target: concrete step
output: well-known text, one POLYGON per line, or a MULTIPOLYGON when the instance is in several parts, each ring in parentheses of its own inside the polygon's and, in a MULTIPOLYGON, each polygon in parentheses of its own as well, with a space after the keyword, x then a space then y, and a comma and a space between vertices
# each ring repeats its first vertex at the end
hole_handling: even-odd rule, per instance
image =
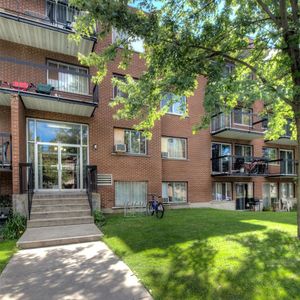
POLYGON ((91 214, 90 210, 83 210, 75 211, 69 210, 71 211, 61 211, 41 212, 32 212, 30 218, 31 220, 48 219, 55 219, 62 218, 66 219, 68 218, 77 217, 90 216, 91 214))
POLYGON ((22 249, 62 245, 74 243, 81 243, 85 242, 98 241, 103 235, 101 231, 93 224, 82 224, 80 225, 58 226, 35 228, 27 228, 25 232, 22 236, 17 243, 17 246, 22 249))
POLYGON ((51 199, 47 198, 43 199, 33 199, 32 204, 32 206, 47 205, 67 205, 71 204, 78 205, 83 205, 88 203, 88 199, 86 198, 80 197, 82 198, 55 198, 51 199))
POLYGON ((43 193, 36 192, 33 196, 34 199, 53 198, 78 198, 85 197, 87 196, 86 192, 59 192, 47 193, 43 193))
POLYGON ((72 211, 89 210, 90 208, 88 202, 85 203, 87 204, 75 204, 57 205, 36 205, 33 203, 31 211, 31 213, 38 212, 42 212, 61 211, 72 211))
POLYGON ((83 216, 81 217, 77 217, 61 218, 41 219, 28 220, 27 223, 27 228, 47 227, 52 226, 61 226, 70 225, 87 224, 91 224, 94 222, 92 216, 83 216))

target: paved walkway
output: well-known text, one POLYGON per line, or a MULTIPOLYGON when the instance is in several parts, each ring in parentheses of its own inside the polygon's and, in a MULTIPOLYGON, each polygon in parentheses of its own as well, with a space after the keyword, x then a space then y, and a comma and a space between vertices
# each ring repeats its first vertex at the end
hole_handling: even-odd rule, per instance
POLYGON ((127 266, 115 256, 109 248, 102 241, 94 242, 25 250, 20 250, 11 260, 3 272, 0 277, 0 299, 44 300, 77 299, 118 300, 123 300, 152 299, 150 295, 127 266))

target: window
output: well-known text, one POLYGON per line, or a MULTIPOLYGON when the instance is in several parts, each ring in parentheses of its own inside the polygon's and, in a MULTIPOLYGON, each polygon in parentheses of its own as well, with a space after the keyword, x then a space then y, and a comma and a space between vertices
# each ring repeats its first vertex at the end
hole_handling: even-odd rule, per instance
POLYGON ((234 109, 233 113, 234 119, 234 123, 239 125, 248 126, 252 126, 252 111, 251 109, 241 108, 236 108, 238 109, 234 109))
POLYGON ((186 159, 187 157, 187 140, 184 138, 163 137, 162 137, 161 148, 162 153, 164 158, 182 159, 186 159), (167 154, 166 156, 164 155, 167 154))
MULTIPOLYGON (((117 86, 114 86, 113 89, 113 98, 116 98, 118 96, 125 98, 127 98, 127 94, 124 93, 120 90, 119 89, 117 86)), ((121 75, 113 75, 113 77, 117 78, 117 79, 122 81, 125 82, 125 76, 121 75)))
POLYGON ((88 69, 84 68, 57 62, 53 61, 48 61, 47 63, 49 68, 47 74, 47 83, 53 86, 57 90, 65 92, 81 94, 85 94, 85 95, 89 94, 89 80, 88 69))
MULTIPOLYGON (((268 159, 271 160, 277 160, 278 158, 278 152, 276 148, 264 147, 263 148, 263 157, 268 159)), ((278 162, 270 162, 273 164, 278 164, 278 162)))
POLYGON ((285 183, 280 183, 280 197, 285 199, 288 198, 294 198, 294 184, 290 182, 283 182, 285 183))
POLYGON ((252 157, 252 146, 250 145, 235 145, 235 155, 238 157, 243 157, 245 162, 250 162, 252 157))
POLYGON ((213 200, 221 201, 225 200, 226 201, 231 201, 232 199, 232 187, 231 183, 218 182, 214 182, 213 185, 213 200))
POLYGON ((162 185, 162 194, 163 202, 168 203, 178 203, 187 202, 187 183, 185 182, 163 182, 162 185))
POLYGON ((225 66, 225 75, 228 75, 233 73, 235 69, 235 65, 231 63, 227 63, 225 66))
POLYGON ((126 146, 126 152, 132 154, 146 155, 146 138, 143 136, 141 131, 138 131, 130 129, 125 129, 115 128, 114 131, 114 143, 115 145, 120 144, 125 144, 126 146))
POLYGON ((296 173, 295 168, 294 160, 293 159, 294 155, 293 150, 288 150, 280 149, 279 154, 280 152, 280 174, 286 174, 284 175, 294 174, 296 173))
POLYGON ((163 107, 173 100, 171 99, 176 97, 179 99, 170 105, 168 112, 170 114, 179 115, 183 115, 186 111, 186 97, 184 96, 178 97, 171 93, 168 93, 161 102, 161 107, 163 107))
POLYGON ((275 183, 264 183, 263 186, 263 207, 266 208, 270 208, 273 203, 278 201, 278 193, 277 184, 275 183))
MULTIPOLYGON (((118 41, 127 40, 130 42, 129 45, 132 50, 136 52, 143 53, 144 53, 144 40, 138 37, 130 37, 127 32, 119 31, 117 29, 113 28, 112 33, 112 42, 114 43, 118 41)), ((123 47, 121 44, 120 47, 123 47)))
POLYGON ((120 207, 120 206, 124 206, 126 204, 138 206, 145 206, 147 201, 147 182, 128 182, 116 181, 115 184, 115 206, 120 207))
POLYGON ((212 171, 215 172, 228 172, 230 168, 231 154, 231 145, 229 144, 216 143, 212 143, 212 171))

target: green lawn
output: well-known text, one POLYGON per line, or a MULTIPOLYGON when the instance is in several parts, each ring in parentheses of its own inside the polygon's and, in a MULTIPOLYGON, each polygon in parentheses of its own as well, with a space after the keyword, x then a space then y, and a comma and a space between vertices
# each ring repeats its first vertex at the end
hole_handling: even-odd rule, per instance
POLYGON ((104 240, 113 251, 125 261, 137 275, 156 299, 287 299, 300 299, 300 243, 296 238, 296 213, 246 212, 224 211, 208 209, 186 209, 184 210, 169 210, 162 220, 151 217, 124 218, 120 215, 113 215, 107 216, 107 223, 103 228, 105 235, 104 240))
POLYGON ((16 252, 17 248, 16 247, 16 241, 1 241, 0 244, 0 273, 2 272, 12 255, 16 252))

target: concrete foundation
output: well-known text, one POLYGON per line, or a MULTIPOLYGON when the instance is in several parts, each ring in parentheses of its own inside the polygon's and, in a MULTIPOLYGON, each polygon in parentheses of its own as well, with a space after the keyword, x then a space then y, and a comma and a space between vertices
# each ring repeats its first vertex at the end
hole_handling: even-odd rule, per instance
POLYGON ((92 195, 92 199, 93 211, 97 210, 100 211, 101 209, 101 198, 99 193, 93 193, 92 195))
POLYGON ((13 205, 13 209, 14 213, 18 213, 28 218, 28 195, 26 194, 14 194, 12 195, 13 205))

